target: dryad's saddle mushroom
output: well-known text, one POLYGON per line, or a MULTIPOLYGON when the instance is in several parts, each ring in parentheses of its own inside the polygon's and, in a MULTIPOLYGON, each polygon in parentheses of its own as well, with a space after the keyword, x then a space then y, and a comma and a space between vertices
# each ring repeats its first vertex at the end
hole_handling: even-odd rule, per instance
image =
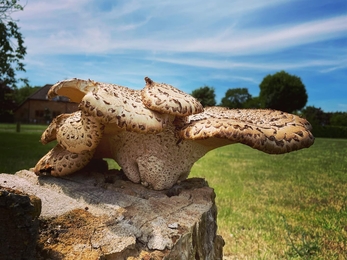
POLYGON ((41 159, 34 168, 37 175, 44 175, 63 176, 81 169, 93 158, 113 158, 121 167, 128 178, 135 183, 141 183, 154 189, 159 190, 171 188, 178 181, 186 179, 193 164, 210 150, 229 144, 240 143, 270 154, 286 153, 313 145, 314 139, 310 131, 311 127, 306 120, 295 115, 273 110, 248 109, 244 110, 215 107, 204 108, 195 98, 167 84, 154 82, 146 76, 146 86, 141 90, 135 90, 112 84, 101 83, 90 80, 72 79, 59 82, 50 89, 47 97, 52 98, 58 95, 68 97, 71 101, 79 103, 79 111, 69 114, 63 114, 56 117, 42 135, 41 142, 45 144, 56 139, 58 144, 41 159))

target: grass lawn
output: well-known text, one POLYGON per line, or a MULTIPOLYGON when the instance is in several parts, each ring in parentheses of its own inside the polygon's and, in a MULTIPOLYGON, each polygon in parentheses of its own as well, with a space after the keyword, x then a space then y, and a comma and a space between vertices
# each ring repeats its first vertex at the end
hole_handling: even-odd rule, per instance
MULTIPOLYGON (((209 153, 194 165, 190 177, 204 177, 215 190, 217 197, 219 234, 223 236, 226 243, 224 253, 227 259, 347 259, 347 140, 335 139, 322 139, 318 138, 311 148, 283 155, 268 155, 242 145, 232 145, 217 149, 209 153)), ((15 125, 0 125, 0 171, 11 173, 32 167, 55 144, 43 145, 38 141, 42 132, 46 126, 28 126, 22 125, 20 134, 15 132, 15 125)))
POLYGON ((224 254, 232 259, 347 259, 347 140, 335 139, 322 139, 318 138, 311 148, 283 155, 268 155, 239 144, 224 147, 210 152, 196 163, 193 168, 190 176, 204 177, 215 190, 218 209, 218 218, 219 232, 225 240, 224 254))
POLYGON ((42 133, 46 128, 48 126, 42 125, 21 125, 21 130, 18 134, 16 131, 16 125, 12 124, 0 124, 0 173, 14 173, 19 170, 24 169, 28 169, 34 166, 38 160, 52 148, 57 144, 54 142, 46 145, 42 145, 39 141, 42 133))

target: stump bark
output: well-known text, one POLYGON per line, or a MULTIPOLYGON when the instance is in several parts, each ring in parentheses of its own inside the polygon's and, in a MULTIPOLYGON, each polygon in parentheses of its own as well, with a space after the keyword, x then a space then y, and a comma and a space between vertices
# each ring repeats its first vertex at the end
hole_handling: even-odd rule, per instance
POLYGON ((35 254, 36 242, 38 234, 39 223, 38 218, 40 214, 41 204, 40 199, 34 196, 30 196, 20 191, 14 189, 2 187, 0 185, 0 259, 16 260, 17 259, 35 259, 35 254))
MULTIPOLYGON (((24 170, 12 175, 0 173, 0 186, 18 190, 40 198, 42 202, 42 208, 39 220, 40 224, 37 245, 36 259, 127 259, 131 260, 140 259, 222 259, 223 238, 216 234, 217 228, 216 220, 217 210, 215 203, 215 193, 203 179, 193 178, 182 182, 169 190, 161 191, 150 190, 138 184, 125 180, 121 172, 114 170, 107 171, 103 173, 82 172, 61 178, 56 178, 47 176, 37 177, 33 172, 24 170)), ((0 225, 6 225, 3 221, 0 225)))

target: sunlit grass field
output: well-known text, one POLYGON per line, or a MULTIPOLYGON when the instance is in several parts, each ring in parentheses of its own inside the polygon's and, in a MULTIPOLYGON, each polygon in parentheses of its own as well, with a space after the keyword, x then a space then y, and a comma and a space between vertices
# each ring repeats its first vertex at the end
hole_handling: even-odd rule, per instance
POLYGON ((209 153, 195 164, 190 176, 204 177, 215 190, 217 197, 219 232, 225 240, 224 254, 232 259, 347 259, 347 140, 329 139, 316 139, 315 144, 310 148, 283 155, 268 155, 239 144, 220 148, 209 153))
MULTIPOLYGON (((206 179, 211 187, 215 188, 218 211, 219 234, 225 239, 224 255, 226 259, 347 259, 347 140, 337 139, 322 139, 318 138, 311 148, 283 155, 268 155, 242 145, 232 145, 217 149, 209 153, 194 165, 190 177, 202 177, 206 179)), ((44 146, 38 141, 42 132, 46 126, 30 126, 22 125, 20 134, 15 132, 16 126, 0 124, 0 172, 13 173, 21 169, 27 169, 33 166, 55 143, 44 146)))
POLYGON ((20 132, 16 132, 16 125, 12 124, 0 124, 0 173, 14 173, 19 170, 24 169, 28 169, 31 167, 35 166, 36 162, 53 147, 57 143, 53 142, 44 146, 39 141, 42 133, 46 128, 48 126, 40 125, 21 125, 20 132))

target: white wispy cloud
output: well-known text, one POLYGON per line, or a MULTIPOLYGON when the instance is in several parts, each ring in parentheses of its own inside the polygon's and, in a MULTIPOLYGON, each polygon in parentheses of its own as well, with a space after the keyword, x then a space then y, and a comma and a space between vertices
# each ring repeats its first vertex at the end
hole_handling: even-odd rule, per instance
POLYGON ((286 70, 303 78, 308 89, 310 102, 326 107, 331 110, 339 104, 343 107, 346 103, 343 99, 347 94, 347 90, 339 85, 347 84, 346 72, 347 56, 346 46, 347 34, 347 15, 340 7, 345 5, 344 0, 335 0, 333 4, 328 0, 315 1, 307 0, 218 0, 212 1, 190 0, 150 0, 146 1, 130 0, 105 0, 101 1, 93 0, 27 0, 24 11, 15 13, 13 18, 18 19, 28 52, 25 59, 27 74, 22 76, 27 77, 36 84, 52 83, 65 78, 73 77, 90 78, 101 81, 127 85, 137 88, 143 87, 143 76, 151 76, 157 80, 169 83, 189 92, 196 87, 206 84, 215 86, 218 98, 222 97, 226 89, 232 87, 248 87, 254 95, 259 91, 258 86, 264 76, 279 70, 286 70))
POLYGON ((141 5, 134 1, 118 6, 106 13, 93 11, 88 1, 39 1, 28 4, 25 11, 20 14, 25 23, 20 26, 34 34, 29 34, 25 37, 31 48, 32 53, 75 53, 112 53, 119 50, 133 50, 173 52, 227 53, 231 55, 252 55, 267 52, 272 52, 291 47, 330 39, 341 33, 347 33, 347 15, 343 16, 311 21, 299 24, 294 23, 281 25, 265 26, 257 26, 256 30, 252 29, 245 30, 237 26, 237 17, 260 8, 263 8, 280 3, 276 1, 237 1, 222 8, 218 8, 218 3, 190 4, 188 9, 186 2, 179 1, 171 4, 167 1, 159 2, 157 7, 153 4, 141 5), (210 28, 197 34, 193 32, 198 29, 199 24, 210 28), (184 26, 169 22, 174 18, 179 19, 181 24, 188 23, 184 26), (213 25, 225 21, 224 27, 213 25), (139 17, 135 17, 140 11, 146 14, 139 17), (168 14, 162 12, 168 9, 168 14), (231 18, 237 13, 236 18, 231 18), (199 22, 203 18, 205 22, 199 22), (172 12, 176 14, 173 18, 172 12), (226 21, 224 17, 229 17, 226 21), (166 15, 167 19, 162 18, 166 15))
POLYGON ((279 68, 286 70, 289 69, 296 69, 312 67, 320 68, 324 67, 324 68, 328 67, 330 68, 325 70, 327 71, 339 68, 346 67, 347 61, 346 63, 336 59, 316 60, 302 61, 298 60, 295 62, 290 61, 286 62, 272 62, 274 61, 266 62, 263 61, 259 62, 234 62, 218 59, 213 60, 207 59, 196 59, 184 58, 152 58, 157 61, 190 66, 199 67, 218 69, 250 69, 263 71, 266 70, 275 70, 279 68))

